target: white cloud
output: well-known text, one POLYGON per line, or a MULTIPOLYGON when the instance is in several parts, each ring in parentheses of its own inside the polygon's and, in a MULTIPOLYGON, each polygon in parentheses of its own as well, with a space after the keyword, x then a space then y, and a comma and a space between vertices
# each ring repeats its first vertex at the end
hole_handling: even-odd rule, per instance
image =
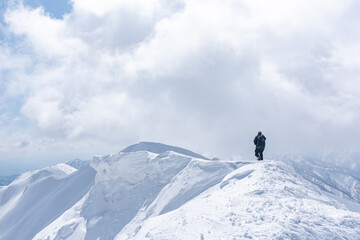
MULTIPOLYGON (((349 38, 341 23, 350 25, 360 20, 355 10, 356 2, 335 0, 314 2, 293 0, 259 1, 212 0, 208 1, 199 0, 170 2, 161 0, 112 1, 74 0, 73 11, 60 20, 50 18, 41 8, 31 9, 22 6, 6 11, 5 18, 9 37, 2 44, 2 49, 9 44, 10 50, 0 56, 12 63, 0 66, 1 75, 6 79, 4 101, 11 98, 21 98, 17 117, 30 122, 25 127, 27 134, 35 139, 51 139, 62 147, 63 152, 70 145, 81 151, 90 151, 97 142, 105 149, 114 149, 123 144, 129 144, 139 140, 151 140, 180 145, 201 151, 227 155, 252 154, 252 136, 261 128, 269 137, 269 152, 306 151, 337 147, 342 148, 357 147, 344 141, 349 137, 354 137, 360 133, 356 128, 359 117, 358 110, 360 106, 358 77, 360 64, 358 57, 360 31, 354 28, 349 38), (22 66, 13 67, 17 62, 22 66)), ((23 148, 32 148, 41 141, 24 139, 29 143, 23 148)))
POLYGON ((58 57, 76 54, 82 54, 82 52, 86 50, 86 45, 79 39, 69 35, 66 22, 57 19, 53 19, 48 15, 45 14, 43 8, 31 9, 20 6, 17 10, 10 11, 5 14, 5 21, 8 23, 9 27, 8 31, 19 36, 24 36, 26 41, 24 43, 25 47, 29 47, 35 51, 36 57, 58 57))

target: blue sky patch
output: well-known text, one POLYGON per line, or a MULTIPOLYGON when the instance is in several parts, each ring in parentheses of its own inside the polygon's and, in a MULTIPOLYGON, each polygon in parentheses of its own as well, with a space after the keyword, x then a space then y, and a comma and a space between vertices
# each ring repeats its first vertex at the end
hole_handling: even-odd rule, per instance
POLYGON ((62 18, 64 14, 71 12, 72 7, 72 3, 68 0, 24 0, 24 4, 27 6, 34 8, 41 6, 44 8, 45 12, 49 13, 51 17, 60 19, 62 18))

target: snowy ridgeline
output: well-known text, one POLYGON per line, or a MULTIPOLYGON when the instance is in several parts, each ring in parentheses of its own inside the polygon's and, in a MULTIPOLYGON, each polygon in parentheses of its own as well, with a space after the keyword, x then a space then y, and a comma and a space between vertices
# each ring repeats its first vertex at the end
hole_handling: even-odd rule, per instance
POLYGON ((0 189, 0 239, 26 240, 31 239, 66 239, 70 240, 97 239, 236 239, 360 239, 360 178, 359 173, 302 158, 285 158, 281 160, 249 161, 234 162, 217 160, 211 160, 184 149, 153 143, 141 143, 132 146, 117 154, 93 158, 89 167, 87 163, 78 170, 68 165, 62 164, 44 169, 23 174, 9 185, 0 189))

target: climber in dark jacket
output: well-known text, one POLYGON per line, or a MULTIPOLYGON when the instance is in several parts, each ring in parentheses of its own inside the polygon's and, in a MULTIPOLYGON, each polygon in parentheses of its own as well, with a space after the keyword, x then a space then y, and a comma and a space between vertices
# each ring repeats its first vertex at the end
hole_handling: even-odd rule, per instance
POLYGON ((263 160, 263 152, 265 148, 265 144, 266 138, 262 133, 263 132, 259 131, 257 136, 256 136, 254 140, 254 144, 256 145, 255 154, 258 160, 263 160))

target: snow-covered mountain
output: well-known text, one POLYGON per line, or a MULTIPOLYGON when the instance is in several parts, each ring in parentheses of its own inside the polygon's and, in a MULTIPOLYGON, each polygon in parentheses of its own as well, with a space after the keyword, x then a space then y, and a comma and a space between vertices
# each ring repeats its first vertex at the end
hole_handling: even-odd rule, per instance
POLYGON ((196 158, 204 159, 209 160, 209 159, 201 155, 185 149, 178 147, 166 145, 161 143, 145 142, 140 142, 140 143, 132 145, 122 150, 121 152, 129 152, 146 151, 154 153, 159 153, 157 154, 163 153, 168 151, 172 151, 178 153, 196 158))
POLYGON ((236 161, 212 160, 187 150, 162 144, 142 142, 131 146, 118 153, 94 158, 89 165, 79 169, 63 164, 23 174, 8 186, 0 188, 0 239, 35 240, 68 239, 104 240, 113 239, 255 239, 360 239, 360 173, 301 157, 288 157, 281 159, 260 161, 236 161))
POLYGON ((74 160, 71 160, 65 163, 68 165, 77 169, 81 169, 82 167, 89 166, 90 164, 90 160, 72 159, 74 160))
POLYGON ((21 175, 9 185, 0 189, 0 239, 30 239, 64 212, 78 202, 90 189, 94 184, 95 170, 89 167, 83 171, 79 171, 65 164, 60 164, 53 167, 49 167, 41 170, 28 172, 21 175))

